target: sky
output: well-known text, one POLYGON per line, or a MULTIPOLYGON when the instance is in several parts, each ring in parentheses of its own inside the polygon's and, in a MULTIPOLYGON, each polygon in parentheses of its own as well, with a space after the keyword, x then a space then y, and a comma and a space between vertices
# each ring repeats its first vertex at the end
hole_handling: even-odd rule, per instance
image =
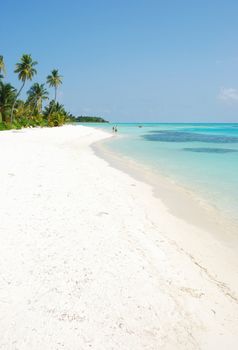
POLYGON ((63 83, 59 91, 59 102, 65 105, 66 109, 75 115, 88 115, 101 116, 113 122, 238 122, 238 0, 74 0, 20 0, 7 0, 1 2, 0 41, 0 53, 4 56, 7 69, 7 80, 18 88, 20 84, 14 71, 15 65, 23 53, 28 53, 38 62, 37 69, 38 73, 32 82, 28 82, 22 98, 33 82, 44 83, 51 70, 57 68, 63 77, 63 83))

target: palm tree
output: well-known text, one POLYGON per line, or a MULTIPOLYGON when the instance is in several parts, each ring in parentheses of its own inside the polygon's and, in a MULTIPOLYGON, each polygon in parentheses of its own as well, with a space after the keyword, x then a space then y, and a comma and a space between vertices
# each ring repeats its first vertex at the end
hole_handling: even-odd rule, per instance
POLYGON ((28 90, 27 95, 28 93, 28 101, 38 113, 41 113, 42 109, 42 104, 44 100, 48 99, 48 92, 44 86, 44 84, 43 84, 36 83, 32 85, 32 87, 28 90))
POLYGON ((0 78, 3 78, 6 74, 6 69, 3 56, 1 54, 0 57, 0 78))
POLYGON ((25 119, 29 119, 32 115, 32 113, 31 106, 22 100, 18 99, 17 100, 14 110, 14 114, 17 121, 21 123, 22 118, 25 119))
POLYGON ((54 100, 56 103, 57 93, 57 89, 62 83, 62 76, 59 75, 58 70, 54 69, 55 70, 52 70, 51 74, 47 76, 47 83, 50 87, 54 87, 55 91, 55 95, 54 100))
POLYGON ((2 82, 0 82, 0 122, 5 121, 7 121, 10 116, 11 108, 14 101, 16 95, 16 91, 14 87, 10 84, 6 84, 2 82))
POLYGON ((17 99, 21 92, 27 80, 32 80, 33 76, 37 73, 36 69, 33 67, 38 63, 35 61, 33 61, 31 55, 25 54, 23 54, 20 60, 20 63, 17 63, 16 66, 15 73, 18 73, 18 78, 21 82, 22 80, 22 85, 19 90, 17 94, 14 102, 12 107, 11 114, 11 124, 13 120, 13 113, 14 109, 17 99))
POLYGON ((56 104, 54 100, 51 100, 48 106, 45 107, 44 114, 46 116, 50 116, 51 113, 54 112, 61 114, 66 114, 66 112, 63 105, 58 103, 57 101, 56 104))

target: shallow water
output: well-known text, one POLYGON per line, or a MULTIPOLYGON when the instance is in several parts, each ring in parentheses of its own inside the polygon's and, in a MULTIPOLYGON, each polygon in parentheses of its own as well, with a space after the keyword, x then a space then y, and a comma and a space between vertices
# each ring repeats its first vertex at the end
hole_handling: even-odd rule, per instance
MULTIPOLYGON (((152 124, 132 123, 134 124, 118 124, 118 132, 117 136, 106 141, 107 147, 121 155, 128 157, 150 167, 152 171, 156 170, 166 176, 197 194, 210 204, 227 215, 238 220, 238 124, 162 124, 158 123, 152 124)), ((109 124, 85 124, 102 128, 111 131, 113 125, 109 124)))

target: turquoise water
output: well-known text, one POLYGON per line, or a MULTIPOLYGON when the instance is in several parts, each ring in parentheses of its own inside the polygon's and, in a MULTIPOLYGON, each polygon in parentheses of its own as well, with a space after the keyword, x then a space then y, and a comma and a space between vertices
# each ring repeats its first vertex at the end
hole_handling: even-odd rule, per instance
MULTIPOLYGON (((150 124, 118 124, 118 136, 107 141, 107 147, 122 155, 129 157, 160 172, 174 181, 193 191, 205 200, 231 217, 238 219, 238 124, 150 124)), ((104 128, 111 131, 112 124, 98 125, 97 123, 96 127, 104 128)))

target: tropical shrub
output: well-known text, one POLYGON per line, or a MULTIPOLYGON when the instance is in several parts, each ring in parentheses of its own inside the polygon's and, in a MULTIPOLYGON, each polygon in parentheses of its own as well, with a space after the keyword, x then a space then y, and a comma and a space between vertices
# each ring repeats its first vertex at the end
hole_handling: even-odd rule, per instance
POLYGON ((15 99, 16 91, 14 87, 10 84, 9 83, 5 83, 2 81, 0 81, 0 122, 5 122, 10 121, 11 109, 15 99))
POLYGON ((61 113, 57 112, 55 112, 51 113, 48 117, 48 126, 52 127, 55 126, 60 126, 64 124, 65 122, 65 115, 61 113))

